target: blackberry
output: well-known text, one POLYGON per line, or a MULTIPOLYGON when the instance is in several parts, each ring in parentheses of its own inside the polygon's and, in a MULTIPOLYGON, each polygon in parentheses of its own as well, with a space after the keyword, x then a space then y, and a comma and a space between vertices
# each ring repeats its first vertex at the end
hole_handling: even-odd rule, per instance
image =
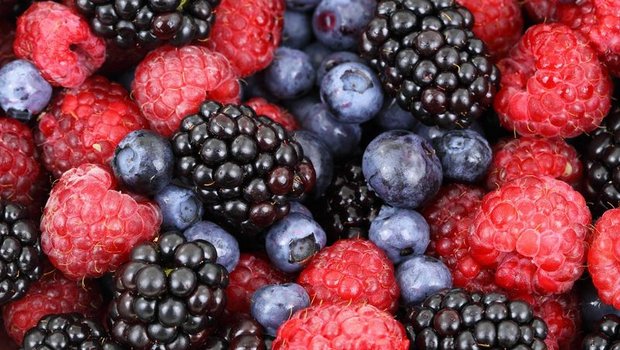
POLYGON ((122 350, 123 348, 111 340, 101 325, 94 321, 84 318, 84 316, 76 313, 70 314, 48 315, 40 320, 37 325, 29 330, 25 335, 22 346, 19 350, 80 350, 84 349, 101 350, 122 350))
POLYGON ((198 348, 206 342, 209 330, 219 319, 224 311, 226 299, 224 290, 228 284, 228 273, 224 267, 216 263, 217 253, 213 245, 203 240, 188 242, 182 234, 173 231, 162 234, 156 243, 143 243, 133 249, 130 261, 117 271, 115 278, 115 293, 109 308, 107 317, 108 327, 113 338, 122 345, 132 349, 144 349, 181 350, 198 348))
POLYGON ((419 306, 410 307, 405 313, 403 320, 408 336, 416 349, 423 350, 448 349, 463 350, 492 349, 535 350, 546 350, 545 339, 547 335, 547 326, 543 320, 534 316, 532 308, 529 304, 521 301, 509 301, 505 295, 498 293, 471 293, 458 289, 451 289, 442 291, 429 297, 419 306))
POLYGON ((203 200, 206 210, 218 223, 244 235, 254 235, 285 216, 290 209, 289 197, 298 198, 312 189, 316 180, 315 171, 310 161, 304 155, 302 148, 287 132, 281 125, 264 116, 258 116, 249 106, 223 105, 216 102, 209 101, 202 104, 199 114, 187 116, 182 122, 179 130, 172 138, 172 145, 176 158, 176 171, 178 176, 194 188, 203 200))
POLYGON ((499 86, 500 76, 499 71, 490 60, 484 43, 472 33, 474 17, 469 11, 452 0, 381 0, 378 5, 375 18, 370 22, 362 37, 361 46, 361 55, 369 60, 372 67, 377 70, 385 90, 394 97, 402 108, 411 112, 413 116, 428 126, 436 125, 444 128, 464 128, 468 126, 492 105, 494 96, 499 86))
POLYGON ((620 349, 620 317, 613 314, 605 315, 598 324, 595 331, 586 335, 583 340, 582 347, 583 350, 616 350, 620 349))
POLYGON ((211 336, 203 349, 208 350, 267 350, 263 329, 259 323, 250 317, 241 314, 237 314, 232 317, 219 329, 215 335, 211 336))
POLYGON ((185 45, 197 40, 205 40, 208 36, 215 20, 214 8, 219 4, 221 0, 75 0, 76 6, 80 12, 88 18, 92 29, 99 36, 110 39, 120 47, 127 48, 136 45, 147 49, 167 43, 177 46, 185 45))
POLYGON ((28 219, 27 209, 17 204, 0 201, 0 305, 19 298, 26 293, 31 283, 39 279, 41 272, 41 258, 40 233, 38 227, 33 221, 28 219))

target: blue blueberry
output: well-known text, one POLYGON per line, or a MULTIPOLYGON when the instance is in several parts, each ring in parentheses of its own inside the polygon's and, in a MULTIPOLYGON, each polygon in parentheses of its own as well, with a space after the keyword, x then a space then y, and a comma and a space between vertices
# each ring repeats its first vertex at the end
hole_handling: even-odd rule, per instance
POLYGON ((238 263, 240 255, 240 249, 237 241, 232 235, 216 224, 208 221, 199 221, 191 226, 182 233, 189 241, 199 240, 201 239, 209 242, 216 248, 217 254, 217 263, 218 263, 226 268, 228 272, 232 272, 238 263))
POLYGON ((446 133, 442 136, 433 140, 433 145, 442 164, 444 177, 448 179, 461 182, 474 183, 482 179, 485 175, 492 160, 492 150, 486 139, 482 137, 479 133, 469 130, 453 130, 446 133))
POLYGON ((396 276, 397 282, 401 291, 401 298, 406 305, 419 304, 429 296, 443 289, 452 287, 452 278, 449 270, 444 263, 437 259, 429 256, 422 255, 410 258, 399 265, 396 272, 396 276))
MULTIPOLYGON (((436 138, 443 136, 447 132, 451 130, 440 128, 436 126, 428 126, 422 123, 418 123, 414 129, 415 133, 429 141, 431 141, 436 138)), ((479 133, 479 134, 484 136, 484 132, 479 122, 475 121, 466 129, 474 131, 479 133)))
POLYGON ((172 180, 174 168, 174 156, 169 141, 158 134, 148 130, 137 130, 126 135, 116 147, 114 156, 111 163, 115 176, 129 188, 134 192, 147 195, 151 194, 155 194, 164 188, 172 180))
POLYGON ((290 202, 290 206, 289 215, 293 213, 296 213, 304 215, 312 219, 313 217, 312 213, 311 212, 307 207, 300 203, 295 201, 291 201, 293 202, 290 202))
POLYGON ((264 327, 267 334, 271 336, 275 336, 278 328, 286 321, 297 311, 309 307, 310 303, 310 297, 303 287, 295 283, 288 283, 279 285, 267 285, 256 290, 252 296, 250 306, 252 316, 264 327))
POLYGON ((282 46, 298 49, 302 49, 310 43, 312 39, 311 18, 307 13, 295 11, 287 10, 284 15, 284 23, 282 35, 282 46))
POLYGON ((286 8, 291 10, 302 11, 306 11, 311 10, 317 6, 320 1, 321 0, 286 0, 286 8))
POLYGON ((303 130, 295 131, 294 139, 301 145, 305 155, 310 159, 314 167, 316 175, 316 183, 313 192, 314 196, 318 198, 322 195, 332 180, 334 164, 333 157, 326 144, 316 135, 311 132, 303 130))
POLYGON ((404 209, 399 209, 384 205, 380 210, 378 215, 372 222, 369 231, 369 239, 386 252, 387 255, 394 264, 398 264, 407 259, 413 256, 424 254, 430 242, 430 229, 428 224, 422 215, 415 211, 404 209))
POLYGON ((284 101, 283 105, 295 116, 298 121, 300 121, 306 118, 316 105, 321 103, 319 96, 314 94, 310 94, 298 99, 284 101))
POLYGON ((3 66, 0 70, 0 106, 9 116, 25 121, 29 120, 35 115, 43 111, 50 101, 52 93, 52 87, 41 75, 37 68, 29 62, 25 60, 15 60, 3 66))
POLYGON ((377 5, 376 0, 322 0, 315 9, 313 16, 312 26, 315 35, 319 41, 328 47, 334 50, 352 50, 356 48, 362 32, 373 17, 377 5))
POLYGON ((181 231, 201 220, 204 214, 204 209, 202 203, 194 192, 190 189, 170 184, 161 191, 154 197, 159 207, 162 214, 162 229, 177 230, 181 231))
POLYGON ((328 55, 332 53, 332 50, 327 47, 319 42, 315 42, 310 44, 304 48, 304 52, 309 56, 314 67, 317 69, 319 68, 321 63, 328 55))
POLYGON ((338 51, 329 54, 324 58, 319 67, 317 71, 317 84, 320 86, 323 79, 326 73, 330 71, 335 67, 341 64, 346 63, 352 62, 359 63, 364 63, 364 60, 358 55, 352 52, 346 51, 338 51))
POLYGON ((325 247, 326 241, 326 235, 322 228, 312 219, 303 214, 293 213, 288 215, 270 228, 266 236, 266 251, 273 265, 277 268, 285 272, 298 272, 304 267, 312 256, 325 247))
POLYGON ((620 310, 615 309, 614 307, 601 301, 596 289, 589 278, 588 279, 584 279, 577 282, 576 289, 579 293, 581 310, 582 312, 582 323, 587 331, 592 331, 595 327, 597 323, 604 315, 613 314, 620 316, 620 310))
POLYGON ((414 130, 418 124, 417 120, 413 117, 411 113, 402 109, 394 99, 386 100, 383 107, 376 116, 375 120, 379 126, 383 131, 396 130, 414 130))
POLYGON ((413 209, 419 207, 436 194, 442 184, 442 169, 440 161, 430 143, 412 132, 401 130, 394 130, 382 133, 369 144, 363 155, 362 168, 365 178, 369 185, 385 203, 395 207, 413 209))
POLYGON ((383 105, 384 96, 381 84, 377 76, 370 68, 363 64, 359 63, 349 62, 336 66, 326 74, 321 83, 321 98, 330 109, 337 120, 346 123, 363 123, 373 118, 381 109, 383 105))
POLYGON ((339 122, 332 114, 324 104, 320 103, 315 105, 308 109, 306 118, 300 118, 300 123, 303 129, 310 131, 321 138, 335 157, 342 157, 350 155, 358 149, 360 143, 362 131, 360 125, 356 124, 350 124, 339 122))
POLYGON ((281 47, 276 50, 274 59, 270 66, 264 71, 265 84, 269 92, 275 96, 282 99, 291 99, 300 97, 306 94, 313 88, 316 76, 316 72, 308 55, 302 51, 285 47, 281 47))

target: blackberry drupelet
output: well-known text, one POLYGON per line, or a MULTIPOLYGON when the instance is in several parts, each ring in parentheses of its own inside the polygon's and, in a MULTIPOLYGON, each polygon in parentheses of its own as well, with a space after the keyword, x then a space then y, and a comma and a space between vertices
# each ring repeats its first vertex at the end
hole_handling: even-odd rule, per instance
POLYGON ((216 102, 208 101, 203 104, 199 113, 185 118, 182 122, 179 130, 172 138, 172 145, 176 158, 176 171, 178 176, 193 187, 203 200, 206 210, 216 222, 229 228, 231 232, 251 237, 285 216, 290 209, 289 198, 298 198, 311 190, 316 181, 315 171, 310 161, 304 157, 302 147, 290 137, 286 130, 279 124, 264 116, 258 116, 249 106, 223 105, 216 102))
POLYGON ((208 37, 215 19, 214 8, 219 4, 221 0, 76 0, 76 5, 79 11, 88 18, 94 32, 98 35, 112 40, 120 47, 127 48, 137 45, 148 49, 167 43, 177 46, 186 45, 195 40, 204 40, 208 37))
POLYGON ((480 293, 470 293, 459 289, 443 290, 427 298, 421 305, 408 308, 402 320, 413 346, 420 350, 452 349, 460 350, 495 349, 532 350, 546 350, 545 339, 547 335, 547 326, 543 320, 534 316, 530 305, 521 301, 509 301, 505 295, 497 293, 484 294, 480 293))
POLYGON ((42 255, 40 243, 40 232, 37 224, 29 219, 27 209, 17 204, 0 201, 0 306, 10 301, 18 299, 26 293, 31 283, 39 279, 42 271, 41 267, 42 255))
POLYGON ((187 350, 200 347, 206 342, 209 331, 219 319, 224 311, 226 299, 224 290, 228 284, 228 273, 224 267, 216 263, 217 253, 213 245, 203 240, 188 242, 181 233, 171 231, 161 235, 155 243, 148 242, 137 246, 132 252, 130 261, 117 271, 115 278, 115 294, 109 308, 107 317, 108 327, 113 338, 122 345, 131 349, 187 350))
POLYGON ((620 317, 613 314, 605 315, 598 324, 595 331, 586 335, 583 340, 582 346, 582 350, 616 350, 620 349, 620 317))
POLYGON ((381 0, 378 5, 375 18, 371 21, 362 37, 361 46, 361 55, 369 60, 371 65, 377 70, 385 90, 396 98, 400 106, 426 125, 437 125, 443 128, 464 128, 468 126, 492 105, 495 94, 499 87, 500 73, 490 60, 484 43, 472 33, 473 16, 469 11, 452 0, 381 0))
POLYGON ((259 323, 250 317, 240 314, 231 316, 219 330, 212 336, 210 336, 208 341, 203 350, 267 350, 263 329, 259 323))
POLYGON ((95 321, 87 319, 82 315, 74 313, 72 314, 48 315, 42 318, 38 323, 36 327, 30 329, 25 335, 22 346, 19 350, 80 350, 84 349, 101 350, 122 350, 123 348, 109 338, 103 327, 95 321))

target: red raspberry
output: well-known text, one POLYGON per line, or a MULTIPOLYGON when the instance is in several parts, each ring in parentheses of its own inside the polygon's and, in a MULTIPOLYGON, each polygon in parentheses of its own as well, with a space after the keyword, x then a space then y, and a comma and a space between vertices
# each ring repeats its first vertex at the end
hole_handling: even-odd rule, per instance
POLYGON ((269 103, 268 101, 264 99, 259 97, 255 97, 245 102, 245 104, 249 106, 259 115, 263 115, 280 124, 287 130, 292 131, 299 129, 299 126, 294 116, 284 109, 274 104, 269 103))
POLYGON ((596 224, 588 256, 588 269, 592 278, 593 283, 597 289, 600 299, 606 303, 612 305, 616 308, 620 308, 620 208, 616 208, 605 212, 596 224))
POLYGON ((502 75, 501 88, 495 100, 495 107, 501 122, 507 129, 513 129, 522 135, 536 135, 546 137, 572 137, 595 129, 610 109, 611 81, 604 66, 596 57, 596 53, 580 34, 561 24, 540 24, 530 28, 509 55, 498 63, 502 75))
POLYGON ((341 301, 360 304, 369 304, 386 311, 391 312, 396 311, 400 291, 395 278, 393 265, 382 250, 369 241, 358 239, 347 239, 338 241, 333 245, 322 250, 313 257, 298 277, 298 283, 306 289, 312 300, 313 305, 325 302, 332 303, 341 301))
POLYGON ((87 21, 81 17, 71 8, 54 2, 47 1, 34 3, 23 15, 18 18, 16 35, 14 45, 14 51, 17 57, 30 60, 41 72, 43 77, 53 85, 71 88, 78 87, 104 63, 106 51, 104 40, 94 35, 91 30, 87 21))
POLYGON ((365 304, 353 304, 349 305, 335 304, 328 304, 324 305, 315 305, 297 312, 279 328, 272 346, 273 350, 329 349, 378 349, 405 350, 409 349, 409 341, 406 336, 403 326, 389 314, 379 310, 371 305, 365 304))
POLYGON ((581 329, 581 316, 579 302, 576 293, 571 292, 566 294, 536 297, 532 304, 535 314, 545 320, 548 327, 548 335, 546 341, 549 350, 556 350, 563 349, 567 350, 579 348, 578 340, 578 335, 581 329))
POLYGON ((0 33, 3 33, 0 36, 0 67, 9 62, 15 59, 13 51, 13 44, 15 36, 15 26, 8 21, 0 20, 0 33))
POLYGON ((152 129, 167 137, 172 135, 176 130, 185 116, 196 113, 205 99, 211 99, 223 103, 235 103, 239 102, 240 87, 236 76, 227 59, 222 55, 200 46, 190 46, 180 47, 164 46, 149 53, 143 61, 136 67, 135 78, 132 87, 132 94, 150 125, 152 129))
POLYGON ((252 254, 241 253, 238 264, 229 276, 229 284, 226 290, 226 295, 227 299, 226 308, 231 314, 250 314, 250 301, 253 294, 256 290, 265 285, 272 284, 282 284, 290 281, 289 276, 271 266, 267 260, 252 254))
POLYGON ((280 43, 283 26, 283 19, 285 7, 284 0, 223 0, 216 10, 217 18, 211 31, 210 38, 204 43, 210 48, 225 55, 231 63, 238 75, 242 77, 249 76, 267 67, 273 59, 275 51, 280 43))
POLYGON ((536 23, 546 23, 553 22, 557 21, 557 16, 558 0, 525 0, 523 3, 525 9, 529 17, 536 23))
POLYGON ((53 270, 43 275, 41 279, 32 285, 25 296, 5 306, 2 313, 7 332, 14 341, 21 345, 23 337, 28 330, 36 325, 41 318, 49 314, 68 313, 76 312, 92 317, 96 316, 102 303, 102 298, 94 283, 88 280, 78 281, 72 281, 63 276, 60 272, 53 270))
POLYGON ((526 175, 546 175, 566 182, 575 186, 581 179, 583 167, 576 150, 562 139, 547 139, 527 136, 514 139, 505 139, 498 142, 494 148, 494 156, 487 177, 487 188, 494 189, 500 187, 505 183, 526 175))
POLYGON ((533 176, 529 175, 517 179, 486 195, 482 200, 480 209, 476 212, 469 238, 471 256, 480 264, 495 269, 495 281, 498 286, 516 294, 553 294, 568 292, 583 272, 591 215, 583 197, 564 182, 545 176, 533 176))
POLYGON ((120 85, 109 81, 101 76, 93 76, 78 88, 63 91, 50 105, 47 111, 41 115, 36 140, 43 150, 43 162, 46 168, 57 178, 67 170, 85 163, 107 165, 112 157, 116 147, 123 137, 132 131, 145 128, 147 124, 140 114, 139 108, 130 98, 126 90, 120 85))
POLYGON ((42 248, 52 263, 69 278, 80 279, 87 277, 98 277, 109 271, 113 271, 127 260, 132 248, 138 244, 153 239, 157 233, 162 220, 159 209, 154 203, 116 191, 116 181, 112 173, 101 166, 90 164, 85 164, 65 172, 54 186, 44 210, 41 222, 41 240, 42 248))
POLYGON ((488 0, 484 1, 476 0, 456 0, 459 4, 467 8, 474 16, 475 21, 473 31, 487 46, 494 59, 499 59, 505 56, 511 48, 515 46, 521 36, 523 29, 523 18, 521 13, 521 9, 517 0, 488 0))

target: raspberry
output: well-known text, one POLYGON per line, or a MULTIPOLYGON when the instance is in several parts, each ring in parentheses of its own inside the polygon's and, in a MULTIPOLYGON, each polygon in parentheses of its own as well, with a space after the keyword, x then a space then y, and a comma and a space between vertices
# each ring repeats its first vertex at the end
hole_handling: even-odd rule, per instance
POLYGON ((225 291, 227 299, 226 308, 231 314, 250 314, 250 301, 254 292, 263 286, 271 284, 280 284, 290 282, 289 276, 271 266, 268 261, 256 255, 245 253, 241 253, 238 264, 229 276, 229 284, 225 291))
POLYGON ((104 63, 106 51, 105 42, 92 33, 86 20, 81 17, 72 9, 66 6, 48 1, 35 3, 18 19, 16 35, 14 45, 14 51, 17 57, 31 60, 40 71, 43 77, 53 85, 71 88, 78 87, 104 63))
POLYGON ((394 267, 383 251, 369 241, 358 239, 347 239, 338 241, 333 245, 322 250, 315 255, 298 277, 298 283, 306 289, 312 300, 313 306, 324 302, 331 303, 341 301, 360 304, 368 304, 389 312, 395 312, 399 296, 399 288, 395 279, 394 267))
POLYGON ((406 336, 403 326, 389 314, 379 310, 371 305, 363 304, 342 305, 338 304, 328 304, 326 305, 315 305, 297 312, 279 328, 272 349, 277 350, 328 349, 380 349, 403 350, 409 349, 409 341, 406 336))
POLYGON ((123 137, 132 131, 145 128, 147 123, 141 116, 137 105, 132 101, 123 87, 100 76, 93 76, 77 89, 64 90, 50 105, 45 113, 41 115, 36 140, 43 150, 43 164, 57 178, 67 170, 85 163, 108 165, 116 147, 123 137))
POLYGON ((557 21, 557 16, 558 0, 526 0, 522 3, 529 17, 536 23, 553 22, 557 21))
POLYGON ((63 174, 52 190, 41 220, 41 242, 43 250, 54 265, 68 277, 74 279, 89 277, 98 277, 109 271, 113 271, 128 259, 131 249, 139 243, 150 240, 156 235, 162 220, 158 207, 153 203, 121 193, 115 190, 117 184, 113 174, 101 166, 90 164, 84 164, 63 174))
POLYGON ((28 330, 36 325, 40 319, 46 315, 77 312, 89 317, 96 316, 102 303, 102 299, 93 282, 86 280, 77 282, 69 280, 56 270, 45 273, 39 281, 34 283, 24 297, 5 306, 2 313, 7 333, 16 343, 21 344, 24 335, 28 330))
POLYGON ((561 24, 540 24, 530 28, 507 58, 502 59, 498 64, 502 74, 501 88, 495 99, 495 107, 503 126, 522 135, 535 135, 547 137, 575 137, 582 133, 594 130, 610 109, 611 81, 603 65, 596 57, 596 53, 580 34, 561 24))
POLYGON ((222 103, 235 103, 239 101, 240 88, 237 78, 227 59, 222 55, 199 46, 193 46, 177 47, 165 46, 149 53, 136 69, 134 81, 132 87, 132 94, 150 125, 152 129, 167 137, 172 135, 179 126, 181 121, 185 116, 198 112, 200 106, 205 99, 215 100, 222 103))
POLYGON ((584 269, 587 237, 591 220, 591 215, 583 197, 564 182, 545 176, 534 176, 528 175, 507 183, 499 189, 486 195, 482 200, 480 209, 476 212, 469 239, 472 256, 480 265, 495 269, 495 281, 498 286, 517 294, 547 294, 562 293, 571 289, 574 283, 581 275, 584 269))
POLYGON ((535 314, 543 319, 548 327, 548 335, 546 341, 549 350, 570 349, 575 349, 579 348, 577 342, 578 338, 577 336, 581 328, 581 316, 579 302, 576 293, 572 292, 565 294, 536 297, 533 302, 533 306, 535 314))
POLYGON ((494 148, 494 157, 489 169, 486 183, 488 189, 496 189, 506 183, 526 175, 546 175, 566 182, 575 186, 581 179, 583 167, 576 150, 562 139, 547 139, 527 136, 514 139, 505 139, 498 142, 494 148))
POLYGON ((211 37, 204 45, 226 56, 239 76, 246 77, 267 67, 273 59, 275 50, 279 45, 282 33, 284 11, 285 7, 284 0, 247 0, 243 1, 233 0, 223 0, 217 9, 217 18, 211 32, 211 37))
POLYGON ((270 103, 266 100, 259 97, 255 97, 245 102, 245 104, 252 108, 256 113, 258 115, 263 115, 280 124, 289 131, 294 131, 300 128, 294 116, 284 109, 274 104, 270 103))
POLYGON ((9 62, 15 59, 13 51, 13 44, 15 36, 15 26, 8 21, 0 21, 0 33, 3 33, 0 37, 0 67, 9 62))
POLYGON ((494 59, 498 59, 504 57, 513 46, 515 46, 521 36, 523 28, 523 19, 519 3, 515 0, 489 0, 485 1, 473 0, 456 0, 459 4, 467 8, 474 16, 475 21, 473 30, 474 34, 484 41, 494 59))
POLYGON ((593 237, 588 255, 588 269, 592 278, 593 283, 597 289, 600 299, 606 303, 612 305, 616 308, 620 308, 620 219, 620 209, 613 209, 605 212, 595 225, 593 237))

